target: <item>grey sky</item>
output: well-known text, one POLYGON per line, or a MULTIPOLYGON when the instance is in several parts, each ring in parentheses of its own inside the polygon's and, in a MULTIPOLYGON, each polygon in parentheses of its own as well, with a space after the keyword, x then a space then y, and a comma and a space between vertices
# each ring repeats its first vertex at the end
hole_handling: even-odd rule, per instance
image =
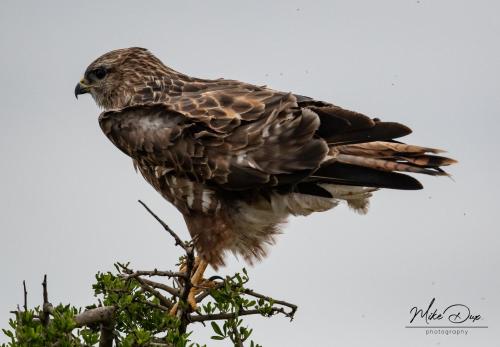
MULTIPOLYGON (((461 162, 450 170, 454 179, 422 177, 426 190, 416 192, 378 191, 367 216, 359 216, 344 206, 305 218, 292 219, 265 261, 250 269, 254 289, 299 304, 298 316, 292 324, 284 319, 250 319, 255 328, 255 339, 265 346, 496 346, 500 332, 500 238, 497 223, 497 203, 500 142, 497 127, 500 98, 499 2, 493 1, 420 0, 368 1, 267 1, 255 2, 217 1, 3 1, 0 5, 0 77, 1 123, 0 152, 3 163, 0 184, 0 259, 2 278, 0 301, 0 327, 7 327, 8 311, 22 300, 21 280, 27 279, 30 305, 40 304, 42 275, 48 273, 51 301, 83 305, 93 302, 91 285, 95 271, 112 269, 112 262, 129 260, 139 268, 170 267, 179 255, 159 226, 136 202, 140 197, 184 236, 188 236, 181 216, 135 173, 129 160, 104 137, 96 122, 99 111, 89 96, 74 100, 73 89, 88 63, 108 50, 131 46, 144 46, 173 68, 195 76, 233 78, 330 101, 344 107, 408 125, 415 131, 404 141, 446 149, 461 162), (412 305, 425 306, 434 296, 442 306, 461 302, 483 316, 488 330, 471 330, 468 336, 426 337, 423 331, 405 329, 412 305)), ((240 269, 244 264, 231 257, 224 274, 240 269)), ((194 336, 210 341, 199 326, 194 336)))

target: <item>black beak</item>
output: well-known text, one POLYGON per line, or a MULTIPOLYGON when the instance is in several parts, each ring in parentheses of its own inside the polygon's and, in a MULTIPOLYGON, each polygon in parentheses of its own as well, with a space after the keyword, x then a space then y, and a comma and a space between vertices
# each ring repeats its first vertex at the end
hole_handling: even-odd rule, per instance
POLYGON ((78 98, 78 95, 84 94, 89 92, 89 90, 87 86, 81 82, 80 82, 76 85, 75 90, 75 97, 78 98))

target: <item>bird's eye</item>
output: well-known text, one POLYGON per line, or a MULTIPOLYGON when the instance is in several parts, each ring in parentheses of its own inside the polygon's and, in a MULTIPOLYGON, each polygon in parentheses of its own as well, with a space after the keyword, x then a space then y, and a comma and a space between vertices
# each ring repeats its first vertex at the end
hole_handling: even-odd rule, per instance
POLYGON ((92 73, 96 78, 100 80, 104 78, 106 75, 106 70, 103 68, 96 68, 96 69, 92 71, 92 73))

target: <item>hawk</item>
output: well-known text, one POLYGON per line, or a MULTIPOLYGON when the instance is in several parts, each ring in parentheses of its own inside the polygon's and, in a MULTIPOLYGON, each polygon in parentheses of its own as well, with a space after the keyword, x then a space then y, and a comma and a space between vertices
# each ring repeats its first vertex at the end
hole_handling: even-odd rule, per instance
POLYGON ((266 256, 266 244, 271 244, 289 215, 302 216, 331 209, 343 201, 358 213, 366 213, 372 193, 381 188, 409 190, 421 189, 422 185, 414 178, 403 173, 413 173, 437 176, 447 175, 442 167, 456 162, 452 159, 437 155, 441 150, 407 144, 394 140, 412 132, 407 126, 392 122, 386 122, 312 98, 229 79, 204 79, 192 77, 169 68, 145 48, 134 47, 107 52, 90 64, 75 89, 75 96, 89 92, 97 104, 104 109, 99 118, 100 127, 111 142, 133 160, 133 165, 156 190, 182 213, 201 260, 216 268, 224 264, 225 253, 232 252, 251 262, 266 256))

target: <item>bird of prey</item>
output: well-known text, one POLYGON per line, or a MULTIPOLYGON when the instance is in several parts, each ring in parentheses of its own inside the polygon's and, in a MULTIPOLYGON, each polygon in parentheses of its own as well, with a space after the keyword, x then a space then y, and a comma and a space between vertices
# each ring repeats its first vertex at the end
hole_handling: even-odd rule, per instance
POLYGON ((224 264, 225 253, 232 252, 251 262, 266 255, 266 244, 271 244, 289 215, 306 216, 314 212, 326 211, 344 202, 357 212, 366 213, 371 193, 381 188, 410 190, 421 189, 422 185, 407 173, 434 175, 447 175, 441 167, 454 163, 454 159, 438 156, 439 149, 406 144, 395 140, 412 132, 406 125, 383 121, 312 98, 229 79, 200 79, 178 72, 167 66, 146 49, 135 47, 111 51, 98 58, 89 65, 75 90, 75 96, 89 92, 103 110, 99 117, 100 128, 112 143, 133 160, 133 165, 156 190, 182 213, 201 260, 216 268, 224 264))

